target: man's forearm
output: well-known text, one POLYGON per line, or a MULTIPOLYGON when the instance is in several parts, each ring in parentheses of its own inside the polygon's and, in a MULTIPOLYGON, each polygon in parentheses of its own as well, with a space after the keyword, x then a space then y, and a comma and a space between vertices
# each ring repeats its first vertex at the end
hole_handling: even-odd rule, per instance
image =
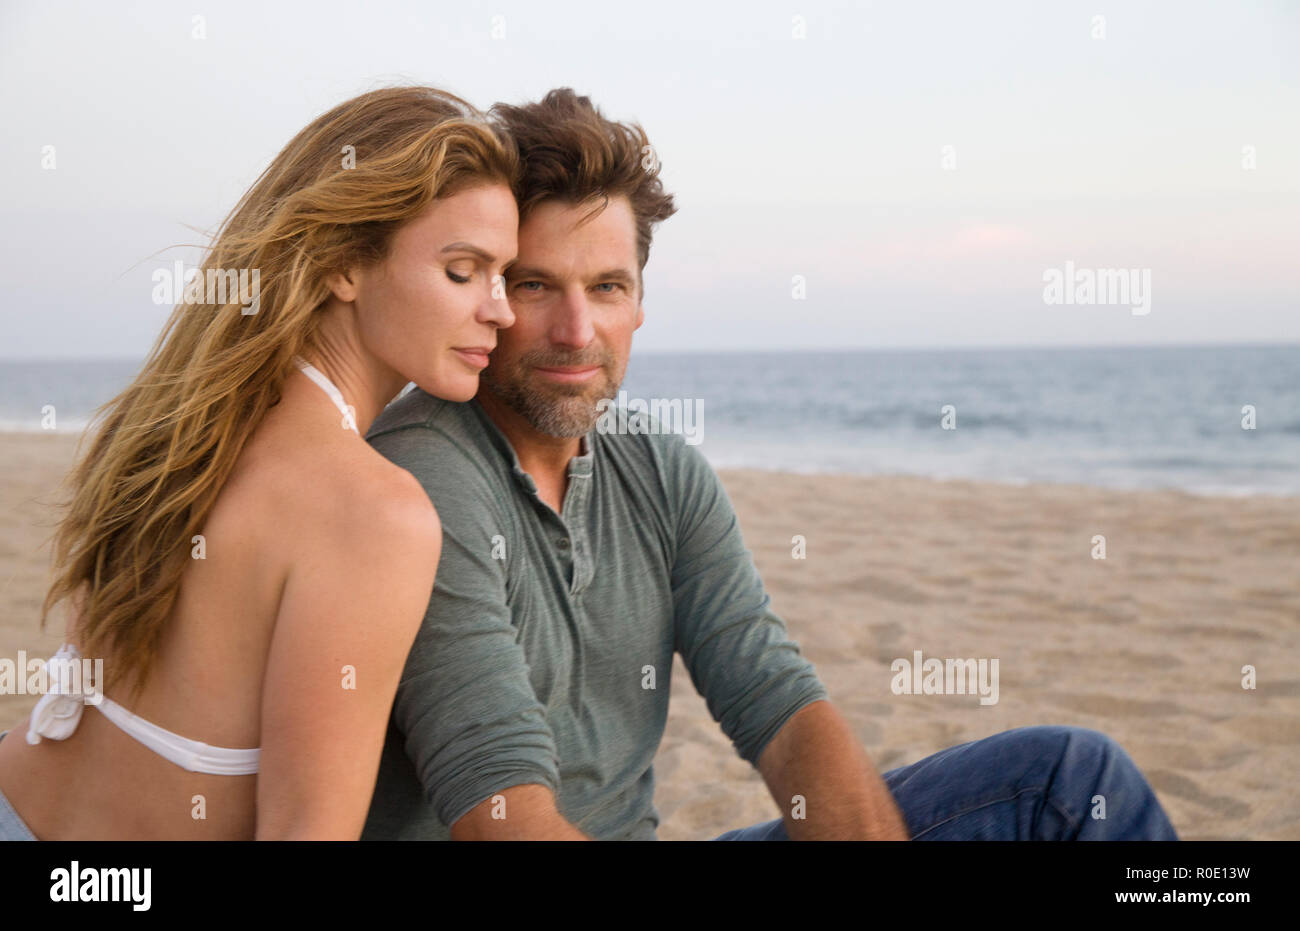
POLYGON ((450 833, 452 840, 587 840, 591 839, 562 816, 556 806, 554 796, 546 785, 524 784, 509 788, 482 802, 451 826, 450 833))
POLYGON ((757 765, 782 814, 788 835, 794 840, 906 840, 910 838, 903 818, 894 799, 843 716, 827 701, 814 701, 792 716, 763 750, 757 765))

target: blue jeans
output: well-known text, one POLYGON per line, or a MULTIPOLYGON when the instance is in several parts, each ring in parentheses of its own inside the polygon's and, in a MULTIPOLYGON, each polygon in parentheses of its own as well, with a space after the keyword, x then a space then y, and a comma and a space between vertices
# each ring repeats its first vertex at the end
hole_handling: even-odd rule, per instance
MULTIPOLYGON (((916 763, 886 772, 883 777, 900 809, 913 840, 1178 840, 1177 835, 1147 781, 1127 754, 1115 741, 1096 731, 1070 726, 1036 726, 1019 728, 943 750, 916 763)), ((789 840, 782 818, 721 834, 716 840, 789 840)))

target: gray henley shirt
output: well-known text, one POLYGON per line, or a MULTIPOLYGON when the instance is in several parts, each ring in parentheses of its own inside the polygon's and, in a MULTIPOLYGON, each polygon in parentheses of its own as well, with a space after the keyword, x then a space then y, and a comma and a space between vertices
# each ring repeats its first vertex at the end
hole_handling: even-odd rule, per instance
POLYGON ((476 401, 453 404, 414 389, 385 409, 366 436, 376 450, 417 477, 438 511, 444 539, 433 592, 397 691, 363 839, 450 839, 449 827, 476 805, 509 787, 533 782, 552 788, 562 816, 595 839, 654 839, 659 817, 653 803, 653 761, 666 723, 674 651, 680 653, 694 685, 740 757, 754 765, 764 747, 796 711, 828 694, 770 604, 721 482, 698 450, 674 434, 589 433, 568 467, 568 486, 559 515, 542 500, 507 440, 476 401))

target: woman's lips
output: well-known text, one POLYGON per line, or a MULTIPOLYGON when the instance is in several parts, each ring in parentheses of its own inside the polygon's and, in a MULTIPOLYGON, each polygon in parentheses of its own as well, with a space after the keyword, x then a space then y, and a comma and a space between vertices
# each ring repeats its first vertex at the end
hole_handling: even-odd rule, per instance
POLYGON ((468 348, 457 348, 453 350, 458 356, 468 364, 478 369, 482 369, 487 367, 489 363, 489 356, 490 350, 482 347, 472 347, 468 348))

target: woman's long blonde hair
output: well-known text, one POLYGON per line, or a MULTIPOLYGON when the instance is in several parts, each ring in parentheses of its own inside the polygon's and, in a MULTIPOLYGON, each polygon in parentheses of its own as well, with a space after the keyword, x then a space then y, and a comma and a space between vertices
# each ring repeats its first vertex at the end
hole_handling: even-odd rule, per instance
POLYGON ((72 492, 54 535, 52 583, 40 612, 42 630, 52 606, 71 596, 74 633, 85 656, 108 657, 105 688, 126 682, 137 695, 152 668, 193 544, 248 438, 278 398, 295 356, 317 350, 321 308, 330 296, 329 274, 384 259, 394 232, 436 199, 487 182, 512 186, 519 175, 516 151, 493 132, 479 111, 460 98, 427 86, 378 89, 334 107, 297 134, 270 164, 218 229, 198 271, 201 276, 258 271, 259 294, 255 312, 247 313, 237 287, 220 303, 178 303, 132 384, 95 412, 91 445, 66 478, 72 492))

